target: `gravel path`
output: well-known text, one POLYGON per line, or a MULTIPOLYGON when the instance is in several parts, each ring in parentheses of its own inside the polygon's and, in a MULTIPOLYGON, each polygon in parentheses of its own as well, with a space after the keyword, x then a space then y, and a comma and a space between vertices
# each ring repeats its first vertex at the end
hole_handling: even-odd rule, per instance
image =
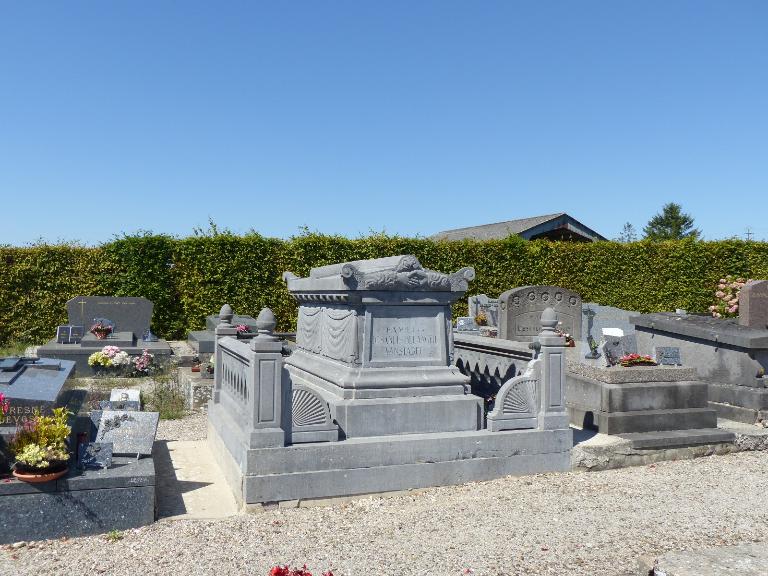
POLYGON ((156 440, 204 440, 207 436, 207 413, 203 411, 188 412, 182 419, 168 420, 159 420, 157 429, 156 440))
POLYGON ((768 540, 768 515, 764 514, 768 485, 768 454, 748 452, 593 473, 547 474, 431 489, 405 496, 360 499, 344 505, 318 508, 281 509, 213 521, 166 521, 125 533, 123 540, 108 542, 101 536, 1 549, 21 575, 90 574, 128 575, 159 574, 267 575, 270 567, 277 563, 307 564, 316 576, 331 567, 336 575, 509 575, 585 575, 616 576, 636 573, 637 556, 667 551, 768 540))

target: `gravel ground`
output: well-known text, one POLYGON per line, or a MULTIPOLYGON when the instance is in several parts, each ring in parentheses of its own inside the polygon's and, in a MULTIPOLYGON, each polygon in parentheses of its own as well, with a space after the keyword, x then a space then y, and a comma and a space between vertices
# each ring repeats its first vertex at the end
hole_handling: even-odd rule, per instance
POLYGON ((0 569, 4 560, 21 575, 102 574, 135 576, 141 574, 195 574, 266 575, 275 563, 307 564, 316 576, 330 567, 336 576, 369 575, 587 575, 616 576, 636 573, 637 556, 676 550, 768 540, 768 516, 764 512, 768 488, 768 454, 747 452, 593 473, 544 474, 427 490, 403 496, 366 498, 331 507, 280 509, 214 521, 164 521, 145 528, 125 532, 121 541, 107 542, 103 536, 50 542, 17 548, 5 547, 0 552, 0 569))
POLYGON ((207 413, 203 411, 189 412, 183 419, 167 420, 160 420, 157 429, 156 440, 204 440, 207 436, 207 413))

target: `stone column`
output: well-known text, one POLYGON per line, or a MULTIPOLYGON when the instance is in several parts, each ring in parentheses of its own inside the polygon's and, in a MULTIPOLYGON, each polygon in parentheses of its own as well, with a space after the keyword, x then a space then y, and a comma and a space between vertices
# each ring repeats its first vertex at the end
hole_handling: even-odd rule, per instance
POLYGON ((283 396, 290 387, 286 379, 286 387, 283 386, 284 378, 282 351, 282 343, 274 334, 276 319, 270 308, 264 308, 258 315, 256 323, 258 335, 251 340, 250 347, 252 352, 249 379, 253 384, 249 391, 250 411, 249 417, 250 435, 250 448, 276 447, 283 446, 289 441, 291 428, 289 398, 283 396))
POLYGON ((559 320, 553 308, 546 308, 543 312, 541 318, 542 329, 537 338, 540 349, 538 356, 541 362, 541 370, 539 418, 539 429, 567 429, 570 425, 565 403, 566 375, 565 338, 554 332, 559 320))
POLYGON ((220 403, 221 377, 221 373, 222 359, 219 344, 219 338, 226 336, 235 336, 237 333, 235 326, 231 323, 234 313, 233 309, 228 304, 224 304, 221 308, 219 313, 220 319, 219 323, 215 329, 214 370, 214 388, 212 398, 214 403, 220 403))

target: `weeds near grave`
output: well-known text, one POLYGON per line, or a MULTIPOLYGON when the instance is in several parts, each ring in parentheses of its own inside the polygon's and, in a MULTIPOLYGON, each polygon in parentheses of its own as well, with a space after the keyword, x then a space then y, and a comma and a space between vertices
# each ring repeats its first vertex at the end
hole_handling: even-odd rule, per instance
POLYGON ((109 542, 112 543, 118 542, 124 538, 124 534, 118 530, 112 530, 104 535, 104 539, 109 542))
POLYGON ((32 345, 28 342, 20 341, 10 341, 6 346, 0 347, 0 357, 15 356, 23 356, 26 349, 32 345))
POLYGON ((147 395, 147 404, 153 411, 157 411, 160 415, 160 419, 180 419, 185 415, 186 409, 186 400, 184 392, 178 376, 178 371, 173 371, 164 375, 156 376, 153 380, 154 384, 152 389, 147 395))

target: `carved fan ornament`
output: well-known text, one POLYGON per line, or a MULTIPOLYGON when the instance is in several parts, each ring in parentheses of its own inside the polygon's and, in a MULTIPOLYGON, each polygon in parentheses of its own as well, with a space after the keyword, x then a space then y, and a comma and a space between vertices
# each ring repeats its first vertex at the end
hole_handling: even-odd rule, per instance
POLYGON ((511 385, 503 401, 503 414, 536 414, 536 401, 537 379, 525 378, 511 385))
POLYGON ((318 425, 324 424, 326 420, 326 405, 317 395, 310 391, 305 389, 294 389, 292 396, 292 425, 295 427, 318 425))

